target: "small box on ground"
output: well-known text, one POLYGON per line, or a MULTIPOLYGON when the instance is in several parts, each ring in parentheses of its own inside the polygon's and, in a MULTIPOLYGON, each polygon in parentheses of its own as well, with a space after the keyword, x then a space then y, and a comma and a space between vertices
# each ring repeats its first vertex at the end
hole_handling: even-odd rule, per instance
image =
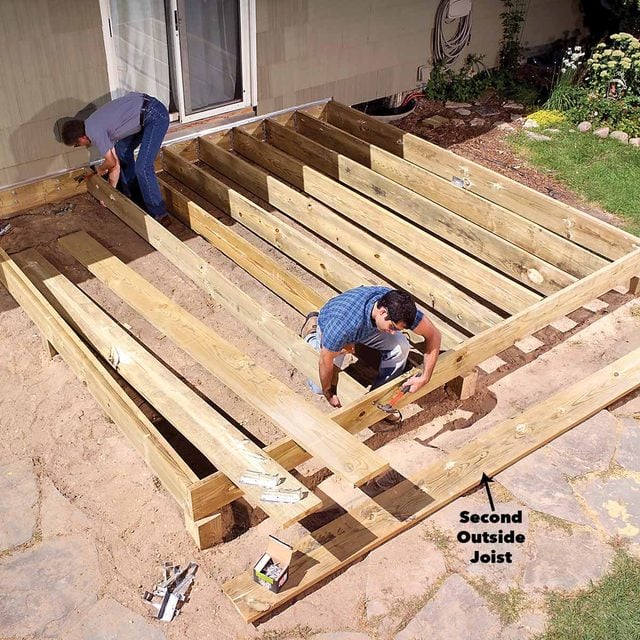
POLYGON ((289 574, 289 567, 293 553, 292 547, 286 543, 271 535, 270 534, 266 551, 254 566, 253 575, 255 582, 275 593, 278 593, 288 578, 289 574))

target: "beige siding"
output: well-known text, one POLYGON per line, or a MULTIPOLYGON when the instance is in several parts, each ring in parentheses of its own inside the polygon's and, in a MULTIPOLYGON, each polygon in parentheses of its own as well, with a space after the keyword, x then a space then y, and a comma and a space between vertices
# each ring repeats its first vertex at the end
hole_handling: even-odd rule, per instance
POLYGON ((0 187, 38 177, 88 162, 87 150, 68 148, 54 140, 54 126, 59 117, 72 116, 90 102, 104 98, 109 90, 98 0, 0 0, 0 37, 2 41, 3 61, 0 70, 0 187))
MULTIPOLYGON (((431 36, 438 0, 257 0, 258 110, 261 114, 309 101, 331 97, 352 104, 414 88, 417 84, 417 67, 431 63, 431 36)), ((523 37, 523 46, 533 46, 548 43, 582 25, 577 0, 531 0, 523 37)), ((473 0, 474 9, 471 41, 465 53, 484 54, 487 66, 496 65, 501 36, 500 14, 504 6, 499 0, 473 0)))

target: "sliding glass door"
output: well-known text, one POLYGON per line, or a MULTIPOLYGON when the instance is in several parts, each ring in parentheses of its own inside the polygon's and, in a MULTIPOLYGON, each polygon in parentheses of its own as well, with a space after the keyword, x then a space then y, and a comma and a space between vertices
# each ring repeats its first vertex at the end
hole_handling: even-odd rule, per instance
POLYGON ((106 49, 112 97, 134 90, 154 95, 178 113, 181 121, 188 122, 251 105, 251 80, 254 0, 101 0, 106 49))

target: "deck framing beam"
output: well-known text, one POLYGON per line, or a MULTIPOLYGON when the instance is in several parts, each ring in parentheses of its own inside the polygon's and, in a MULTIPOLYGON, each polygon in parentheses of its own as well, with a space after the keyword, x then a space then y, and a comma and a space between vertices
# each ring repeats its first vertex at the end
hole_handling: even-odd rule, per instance
POLYGON ((438 175, 448 182, 455 176, 467 181, 463 192, 475 194, 536 223, 594 252, 613 260, 622 256, 638 247, 638 239, 634 236, 504 176, 420 138, 390 125, 378 122, 369 116, 335 101, 329 101, 322 113, 327 122, 355 136, 425 169, 434 175, 438 175))
POLYGON ((301 490, 306 494, 302 501, 290 504, 270 503, 260 500, 261 488, 244 484, 244 492, 248 499, 259 506, 282 526, 289 526, 321 507, 321 501, 295 478, 238 430, 126 332, 88 297, 33 248, 15 255, 16 261, 34 285, 64 317, 78 329, 112 367, 119 373, 157 410, 218 468, 237 484, 245 470, 251 469, 284 477, 282 486, 301 490))
POLYGON ((223 590, 247 622, 254 622, 334 573, 341 570, 390 539, 410 528, 480 484, 483 472, 492 476, 502 471, 640 386, 640 350, 637 350, 545 400, 506 420, 471 442, 373 498, 363 499, 346 513, 296 542, 289 577, 290 585, 277 594, 268 591, 255 583, 250 570, 223 584, 223 590))
POLYGON ((247 403, 262 414, 335 473, 357 487, 388 469, 389 464, 367 447, 339 427, 317 408, 253 361, 239 349, 225 340, 211 328, 169 298, 84 231, 80 231, 59 239, 59 243, 65 251, 74 257, 121 299, 247 403))

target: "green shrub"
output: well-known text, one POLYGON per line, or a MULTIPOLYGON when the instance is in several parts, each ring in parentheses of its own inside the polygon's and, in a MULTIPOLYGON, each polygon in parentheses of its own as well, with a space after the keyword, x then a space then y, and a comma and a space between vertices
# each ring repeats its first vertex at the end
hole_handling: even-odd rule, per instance
POLYGON ((634 137, 640 136, 640 97, 628 95, 619 100, 614 100, 598 95, 589 95, 586 100, 568 111, 567 116, 570 121, 576 123, 584 121, 589 121, 596 126, 608 126, 613 129, 623 131, 634 137))
POLYGON ((556 125, 564 121, 565 117, 560 111, 550 110, 539 110, 527 116, 530 119, 535 121, 542 127, 548 127, 556 125))
POLYGON ((429 79, 423 91, 425 96, 431 100, 467 102, 477 99, 485 89, 491 85, 490 75, 485 71, 476 72, 481 65, 481 61, 484 56, 468 55, 462 67, 456 72, 441 64, 435 65, 430 74, 429 79))
POLYGON ((621 80, 625 82, 628 94, 640 95, 640 41, 632 35, 625 33, 611 35, 609 44, 601 43, 596 46, 592 55, 587 64, 588 76, 584 77, 588 86, 599 93, 605 94, 610 82, 614 80, 621 80))

